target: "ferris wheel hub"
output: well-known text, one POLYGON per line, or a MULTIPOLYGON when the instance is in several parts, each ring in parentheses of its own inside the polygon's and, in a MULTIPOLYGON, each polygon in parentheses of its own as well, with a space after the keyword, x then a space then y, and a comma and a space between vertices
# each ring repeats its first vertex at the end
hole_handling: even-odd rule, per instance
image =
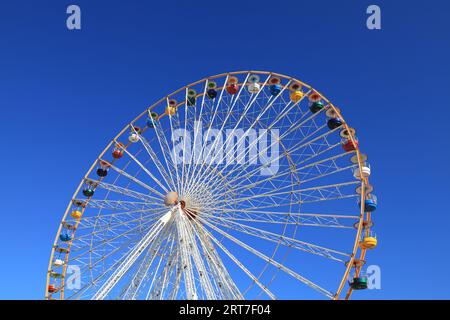
POLYGON ((174 205, 178 203, 179 196, 177 192, 173 191, 169 192, 168 192, 164 198, 164 203, 167 207, 168 206, 174 205))
POLYGON ((197 217, 199 213, 198 206, 193 204, 192 203, 189 198, 187 198, 179 201, 179 205, 182 212, 191 220, 196 218, 197 217))

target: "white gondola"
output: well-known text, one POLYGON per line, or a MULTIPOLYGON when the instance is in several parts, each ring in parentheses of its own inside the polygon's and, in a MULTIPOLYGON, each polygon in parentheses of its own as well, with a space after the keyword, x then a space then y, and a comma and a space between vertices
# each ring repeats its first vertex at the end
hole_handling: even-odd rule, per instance
POLYGON ((371 169, 369 164, 365 163, 362 166, 361 171, 360 168, 359 167, 355 168, 353 174, 356 179, 361 179, 361 172, 362 172, 363 179, 369 177, 371 173, 371 169))
POLYGON ((60 267, 64 265, 64 261, 60 259, 56 259, 53 264, 55 265, 53 266, 60 267))
POLYGON ((130 135, 128 140, 133 143, 135 143, 139 141, 139 135, 135 133, 134 133, 130 134, 130 135))
POLYGON ((250 83, 248 86, 248 91, 251 93, 255 94, 259 92, 260 90, 260 84, 258 83, 250 83))

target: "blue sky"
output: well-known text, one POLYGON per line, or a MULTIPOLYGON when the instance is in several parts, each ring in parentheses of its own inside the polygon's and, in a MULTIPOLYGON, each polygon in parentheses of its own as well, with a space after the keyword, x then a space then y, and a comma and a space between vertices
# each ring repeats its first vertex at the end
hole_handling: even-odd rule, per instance
POLYGON ((416 1, 237 1, 230 3, 206 1, 183 2, 151 1, 55 1, 4 1, 0 7, 0 128, 3 145, 0 162, 2 167, 0 242, 0 299, 41 299, 44 293, 45 277, 51 246, 62 215, 74 189, 92 162, 112 137, 148 105, 183 85, 209 75, 236 70, 267 70, 290 75, 311 84, 342 109, 347 121, 357 128, 362 148, 369 156, 373 172, 371 182, 376 188, 380 204, 375 216, 379 247, 369 255, 370 264, 380 265, 382 272, 382 289, 365 291, 354 298, 387 299, 450 298, 448 266, 448 228, 450 213, 447 207, 450 173, 448 166, 450 131, 448 125, 450 114, 446 94, 450 84, 450 44, 448 20, 450 5, 447 1, 420 2, 416 1), (82 12, 82 31, 68 31, 65 25, 66 8, 71 3, 80 5, 82 12), (366 7, 377 3, 382 9, 382 30, 371 31, 366 28, 366 7))

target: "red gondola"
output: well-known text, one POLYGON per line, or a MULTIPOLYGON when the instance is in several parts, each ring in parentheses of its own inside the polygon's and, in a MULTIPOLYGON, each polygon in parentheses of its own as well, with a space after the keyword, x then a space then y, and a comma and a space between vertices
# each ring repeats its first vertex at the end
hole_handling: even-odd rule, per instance
POLYGON ((238 91, 238 85, 233 83, 232 84, 228 84, 226 87, 226 91, 230 94, 233 95, 237 93, 238 91))
POLYGON ((117 149, 115 150, 114 150, 112 154, 113 158, 118 159, 122 157, 123 155, 123 151, 117 149))
POLYGON ((342 144, 343 149, 347 152, 353 151, 356 150, 356 149, 358 145, 358 141, 356 141, 356 139, 354 144, 353 141, 349 139, 350 140, 348 140, 342 144))
POLYGON ((112 153, 113 158, 118 159, 119 159, 123 156, 124 152, 123 150, 124 146, 122 143, 116 143, 116 144, 112 153))

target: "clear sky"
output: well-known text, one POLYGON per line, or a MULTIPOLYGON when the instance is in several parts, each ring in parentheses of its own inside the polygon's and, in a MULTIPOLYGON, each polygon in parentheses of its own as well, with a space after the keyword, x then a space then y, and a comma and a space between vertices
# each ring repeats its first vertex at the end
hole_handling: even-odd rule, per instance
POLYGON ((268 70, 293 76, 315 87, 342 109, 348 123, 357 128, 362 150, 369 155, 373 171, 371 182, 376 188, 380 204, 374 216, 380 246, 368 256, 370 263, 380 265, 382 272, 382 290, 369 290, 353 297, 381 299, 450 298, 449 251, 449 235, 450 211, 446 202, 449 198, 450 110, 446 95, 450 87, 450 28, 448 22, 450 3, 446 1, 369 1, 361 0, 323 1, 132 1, 20 1, 2 1, 0 8, 0 128, 3 144, 1 153, 0 298, 42 299, 44 293, 47 265, 54 236, 68 201, 85 172, 110 139, 134 117, 152 103, 181 86, 207 76, 235 70, 268 70), (82 31, 69 31, 66 27, 66 7, 71 4, 80 5, 82 12, 82 31), (382 12, 382 30, 366 29, 366 7, 371 4, 380 5, 382 12))

